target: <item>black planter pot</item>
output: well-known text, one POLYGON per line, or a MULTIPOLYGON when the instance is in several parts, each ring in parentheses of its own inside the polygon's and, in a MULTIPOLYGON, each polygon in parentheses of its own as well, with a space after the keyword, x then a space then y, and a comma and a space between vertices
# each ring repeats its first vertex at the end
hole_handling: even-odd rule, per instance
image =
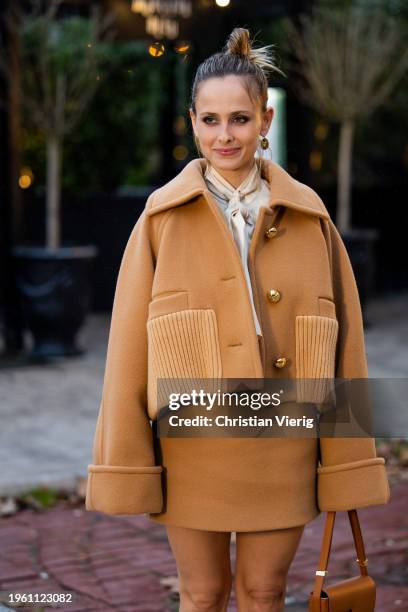
POLYGON ((379 236, 379 232, 376 229, 356 229, 341 236, 344 242, 350 258, 355 276, 357 285, 359 292, 364 324, 364 326, 369 326, 366 307, 373 292, 375 279, 375 243, 379 236))
POLYGON ((84 351, 76 345, 76 334, 82 325, 89 310, 91 299, 90 270, 98 251, 94 245, 87 246, 67 246, 52 250, 37 246, 16 246, 12 251, 16 266, 17 285, 22 305, 23 314, 27 328, 31 331, 34 341, 34 345, 29 357, 38 359, 44 358, 81 355, 84 351))

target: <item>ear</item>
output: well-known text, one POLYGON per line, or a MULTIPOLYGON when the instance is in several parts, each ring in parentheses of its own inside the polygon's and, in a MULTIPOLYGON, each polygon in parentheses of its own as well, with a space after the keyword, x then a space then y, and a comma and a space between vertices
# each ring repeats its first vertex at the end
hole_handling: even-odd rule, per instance
POLYGON ((274 114, 274 108, 269 106, 263 115, 261 131, 262 135, 266 135, 268 133, 274 114))

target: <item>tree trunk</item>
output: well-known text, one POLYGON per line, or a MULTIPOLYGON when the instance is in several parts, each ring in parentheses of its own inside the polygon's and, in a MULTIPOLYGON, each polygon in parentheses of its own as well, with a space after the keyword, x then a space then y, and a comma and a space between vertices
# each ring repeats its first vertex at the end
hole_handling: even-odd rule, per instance
POLYGON ((354 129, 354 121, 349 119, 341 122, 340 133, 340 137, 338 163, 338 179, 337 202, 337 215, 336 224, 340 233, 347 233, 351 228, 351 189, 352 183, 351 179, 352 157, 352 148, 354 129))
POLYGON ((61 143, 58 137, 54 135, 50 135, 47 141, 47 178, 46 201, 46 247, 54 250, 60 246, 60 209, 61 187, 61 143))

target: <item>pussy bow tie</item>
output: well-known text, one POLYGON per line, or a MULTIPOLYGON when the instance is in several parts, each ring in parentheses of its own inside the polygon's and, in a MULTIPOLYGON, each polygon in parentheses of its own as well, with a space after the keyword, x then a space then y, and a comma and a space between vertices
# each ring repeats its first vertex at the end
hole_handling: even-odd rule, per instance
POLYGON ((236 189, 208 163, 205 176, 209 190, 217 196, 223 209, 230 228, 236 239, 241 244, 245 239, 245 224, 249 226, 249 235, 251 235, 255 224, 257 211, 256 200, 257 192, 261 185, 261 176, 257 165, 254 159, 254 164, 247 176, 236 189))

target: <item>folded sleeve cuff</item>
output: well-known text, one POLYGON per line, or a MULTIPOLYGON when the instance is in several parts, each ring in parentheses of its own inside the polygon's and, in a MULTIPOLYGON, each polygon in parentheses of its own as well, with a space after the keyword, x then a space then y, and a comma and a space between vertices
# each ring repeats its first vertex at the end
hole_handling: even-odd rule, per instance
POLYGON ((384 504, 390 500, 390 490, 385 465, 385 459, 381 457, 375 457, 356 461, 329 466, 318 466, 317 471, 317 484, 318 506, 321 511, 340 511, 384 504))
POLYGON ((131 467, 125 466, 97 465, 90 464, 88 468, 88 477, 85 504, 86 510, 102 512, 108 514, 130 514, 157 513, 162 511, 163 501, 161 479, 162 466, 131 467))

